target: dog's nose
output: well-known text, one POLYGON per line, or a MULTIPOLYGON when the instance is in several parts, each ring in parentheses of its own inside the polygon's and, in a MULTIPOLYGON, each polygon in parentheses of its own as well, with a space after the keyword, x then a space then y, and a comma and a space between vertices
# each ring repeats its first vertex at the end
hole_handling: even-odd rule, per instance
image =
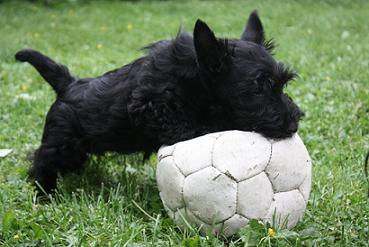
POLYGON ((297 124, 296 123, 293 123, 289 124, 289 125, 287 129, 288 132, 291 133, 295 133, 297 130, 297 124))

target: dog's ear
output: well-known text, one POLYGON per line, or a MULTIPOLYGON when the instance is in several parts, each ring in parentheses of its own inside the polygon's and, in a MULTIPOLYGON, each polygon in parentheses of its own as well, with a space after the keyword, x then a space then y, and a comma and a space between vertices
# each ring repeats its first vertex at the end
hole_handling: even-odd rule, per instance
POLYGON ((256 43, 260 45, 262 45, 264 41, 265 40, 263 26, 255 9, 250 15, 248 20, 244 31, 241 36, 241 40, 248 41, 256 43))
POLYGON ((200 67, 202 67, 212 72, 220 72, 224 66, 224 60, 226 53, 226 48, 223 42, 220 42, 215 36, 211 29, 207 25, 206 23, 198 19, 195 25, 193 37, 194 37, 194 44, 197 56, 197 59, 200 67))

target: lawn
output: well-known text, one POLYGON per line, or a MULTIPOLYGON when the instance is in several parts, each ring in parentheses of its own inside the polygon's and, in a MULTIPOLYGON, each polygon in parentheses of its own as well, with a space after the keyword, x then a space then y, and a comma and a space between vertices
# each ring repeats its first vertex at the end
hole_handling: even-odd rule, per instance
MULTIPOLYGON (((0 246, 240 246, 245 246, 244 234, 227 239, 212 236, 204 237, 193 231, 180 231, 165 213, 162 207, 155 181, 155 155, 145 162, 140 154, 128 156, 109 154, 103 157, 92 157, 81 175, 70 175, 59 182, 59 194, 50 202, 37 202, 32 186, 27 182, 28 154, 37 147, 40 142, 45 115, 55 96, 50 87, 31 66, 14 62, 13 56, 18 49, 29 47, 40 50, 61 62, 68 65, 73 73, 81 77, 98 75, 127 63, 140 56, 142 46, 155 41, 174 37, 181 25, 191 31, 197 17, 206 20, 219 36, 239 37, 249 12, 254 9, 258 9, 268 37, 273 37, 278 43, 276 58, 291 65, 299 72, 299 78, 288 86, 288 91, 306 114, 299 131, 312 157, 314 168, 312 191, 305 216, 293 231, 285 233, 291 246, 369 246, 369 202, 367 196, 368 185, 363 172, 365 154, 369 149, 369 38, 368 31, 369 1, 286 1, 280 2, 269 0, 256 3, 240 1, 163 1, 103 2, 71 1, 67 3, 47 5, 25 1, 0 1, 0 149, 10 148, 14 151, 4 158, 0 158, 0 246)), ((283 240, 271 239, 272 246, 286 246, 287 242, 283 240)), ((261 234, 256 237, 260 239, 268 235, 261 234)))

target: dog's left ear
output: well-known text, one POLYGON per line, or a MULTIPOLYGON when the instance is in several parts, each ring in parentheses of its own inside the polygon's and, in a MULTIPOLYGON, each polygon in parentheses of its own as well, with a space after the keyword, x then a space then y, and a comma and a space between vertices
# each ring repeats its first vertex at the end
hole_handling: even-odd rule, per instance
POLYGON ((265 39, 263 27, 260 19, 255 9, 250 15, 244 31, 241 36, 241 40, 248 41, 256 43, 260 45, 262 45, 265 39))
POLYGON ((224 66, 226 52, 226 48, 223 42, 220 42, 215 36, 211 29, 207 25, 206 23, 198 19, 195 25, 193 37, 194 37, 194 44, 197 56, 197 59, 200 67, 204 68, 210 72, 220 72, 224 66))

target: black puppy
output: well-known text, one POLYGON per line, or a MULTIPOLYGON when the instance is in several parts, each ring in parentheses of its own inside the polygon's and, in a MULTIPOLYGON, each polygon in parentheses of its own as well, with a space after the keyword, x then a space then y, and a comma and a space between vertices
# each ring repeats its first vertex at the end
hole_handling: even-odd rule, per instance
POLYGON ((16 55, 17 60, 30 62, 55 91, 57 96, 47 115, 41 145, 35 153, 33 165, 28 174, 41 185, 46 192, 51 192, 56 186, 57 175, 74 171, 82 167, 89 154, 102 154, 107 151, 129 153, 141 151, 151 153, 164 144, 171 144, 212 132, 237 129, 247 131, 255 131, 272 138, 286 138, 296 132, 302 112, 283 91, 284 85, 296 75, 281 63, 274 60, 271 53, 273 46, 271 42, 266 42, 261 22, 256 12, 252 12, 240 39, 218 39, 204 22, 198 20, 195 25, 193 36, 185 32, 179 32, 175 39, 160 41, 146 47, 147 54, 128 65, 95 78, 78 79, 70 74, 68 68, 33 50, 21 50, 16 55))

